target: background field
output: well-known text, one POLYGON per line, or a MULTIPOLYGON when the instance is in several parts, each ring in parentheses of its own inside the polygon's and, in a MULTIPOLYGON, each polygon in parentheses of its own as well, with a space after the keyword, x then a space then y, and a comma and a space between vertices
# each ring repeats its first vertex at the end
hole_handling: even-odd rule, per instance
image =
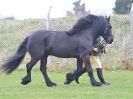
POLYGON ((111 84, 110 86, 94 87, 92 87, 89 80, 88 79, 87 74, 84 74, 80 79, 80 84, 76 84, 74 81, 73 83, 69 85, 63 85, 65 74, 67 72, 69 71, 60 72, 54 71, 55 72, 50 71, 48 72, 52 81, 56 82, 58 86, 50 88, 46 87, 45 83, 44 82, 43 77, 39 71, 33 71, 32 74, 32 82, 28 85, 25 86, 20 84, 21 80, 21 79, 25 74, 25 72, 23 71, 17 71, 10 75, 6 75, 2 73, 0 73, 0 99, 133 99, 133 72, 125 71, 114 71, 104 72, 106 80, 110 82, 111 84))

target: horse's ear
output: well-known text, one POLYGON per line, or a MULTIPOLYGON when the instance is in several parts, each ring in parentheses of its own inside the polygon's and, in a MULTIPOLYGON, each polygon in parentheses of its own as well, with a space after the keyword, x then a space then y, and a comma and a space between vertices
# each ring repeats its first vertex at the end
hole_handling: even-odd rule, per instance
POLYGON ((110 15, 107 19, 108 22, 110 22, 110 15))

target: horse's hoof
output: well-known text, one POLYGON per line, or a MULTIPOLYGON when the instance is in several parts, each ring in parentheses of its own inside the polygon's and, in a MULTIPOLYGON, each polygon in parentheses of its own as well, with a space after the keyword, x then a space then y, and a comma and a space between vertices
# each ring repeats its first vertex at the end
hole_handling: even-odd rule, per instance
POLYGON ((23 79, 21 83, 22 85, 26 85, 32 81, 29 80, 25 81, 27 80, 24 81, 23 79))
POLYGON ((70 83, 66 78, 64 84, 68 85, 70 83))
POLYGON ((31 82, 31 80, 29 78, 25 77, 24 77, 21 82, 22 85, 25 85, 31 82))
POLYGON ((68 85, 69 84, 73 81, 71 80, 70 80, 67 78, 66 77, 64 84, 68 85))
POLYGON ((75 80, 77 84, 80 84, 79 81, 75 80))
POLYGON ((101 85, 101 83, 99 82, 95 82, 91 83, 92 85, 93 86, 100 87, 101 85))
POLYGON ((46 86, 50 87, 57 86, 56 83, 51 82, 46 84, 48 85, 46 86))
POLYGON ((103 85, 101 86, 107 86, 111 84, 107 82, 105 82, 101 84, 103 85))
POLYGON ((75 82, 78 84, 80 84, 77 77, 75 77, 75 82))
POLYGON ((68 73, 67 72, 66 77, 64 84, 70 84, 74 79, 74 77, 72 73, 68 73))

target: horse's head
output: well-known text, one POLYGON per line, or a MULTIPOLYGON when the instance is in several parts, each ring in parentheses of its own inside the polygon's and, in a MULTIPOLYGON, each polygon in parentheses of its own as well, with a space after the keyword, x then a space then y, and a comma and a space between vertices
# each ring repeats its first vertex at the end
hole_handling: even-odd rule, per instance
POLYGON ((110 21, 110 17, 105 17, 105 22, 104 33, 102 35, 106 42, 106 43, 110 44, 114 41, 113 40, 112 27, 110 21))

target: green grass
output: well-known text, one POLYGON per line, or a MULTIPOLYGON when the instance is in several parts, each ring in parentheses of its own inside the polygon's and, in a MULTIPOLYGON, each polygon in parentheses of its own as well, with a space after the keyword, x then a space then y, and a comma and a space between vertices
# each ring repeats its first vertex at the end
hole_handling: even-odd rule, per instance
POLYGON ((43 77, 39 71, 33 71, 32 74, 32 82, 28 85, 24 86, 20 84, 21 77, 22 78, 25 74, 25 72, 23 71, 17 71, 10 75, 6 75, 2 73, 0 73, 0 99, 133 99, 133 72, 124 71, 110 72, 104 72, 104 75, 106 79, 107 80, 112 83, 111 84, 110 86, 94 87, 92 87, 90 83, 86 74, 81 77, 80 80, 80 84, 77 84, 74 82, 68 86, 63 84, 65 75, 66 72, 68 72, 68 71, 62 72, 48 72, 50 77, 52 80, 53 81, 57 83, 57 87, 47 88, 44 82, 43 77))

